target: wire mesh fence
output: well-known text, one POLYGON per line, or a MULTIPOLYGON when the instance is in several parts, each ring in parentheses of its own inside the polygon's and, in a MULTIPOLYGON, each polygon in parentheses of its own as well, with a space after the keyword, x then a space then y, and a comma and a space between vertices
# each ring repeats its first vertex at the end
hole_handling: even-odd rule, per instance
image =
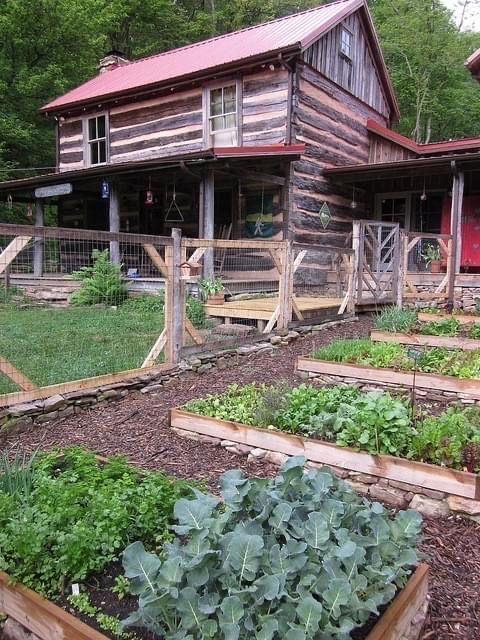
MULTIPOLYGON (((171 242, 170 238, 77 230, 7 225, 0 225, 0 395, 15 394, 9 399, 19 401, 36 395, 39 388, 56 385, 55 393, 62 393, 62 386, 74 381, 141 368, 149 351, 164 328, 165 253, 171 242)), ((152 364, 162 364, 162 355, 152 364)))
POLYGON ((452 249, 453 237, 447 234, 412 233, 403 233, 402 300, 413 300, 424 306, 453 298, 453 288, 454 281, 451 277, 454 272, 452 249))

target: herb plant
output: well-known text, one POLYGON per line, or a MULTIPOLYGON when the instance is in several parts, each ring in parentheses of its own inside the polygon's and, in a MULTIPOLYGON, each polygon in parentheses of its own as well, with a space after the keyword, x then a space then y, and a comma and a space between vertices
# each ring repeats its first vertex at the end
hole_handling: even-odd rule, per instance
POLYGON ((188 401, 184 407, 188 411, 199 414, 238 422, 249 425, 256 425, 256 416, 260 406, 266 387, 255 383, 242 386, 234 384, 229 386, 224 394, 220 395, 210 395, 203 399, 188 401))
POLYGON ((375 328, 378 330, 392 332, 412 332, 415 325, 417 316, 415 309, 401 309, 391 306, 383 309, 377 315, 375 319, 375 328))
POLYGON ((177 540, 168 546, 164 558, 147 552, 141 542, 135 542, 123 552, 124 573, 131 581, 131 591, 139 596, 139 608, 124 622, 128 626, 144 626, 166 640, 203 640, 208 638, 288 640, 324 638, 346 639, 354 628, 360 627, 394 597, 397 588, 402 588, 418 558, 415 546, 421 523, 421 516, 415 511, 401 511, 393 516, 380 505, 356 496, 349 487, 325 469, 303 472, 303 459, 291 458, 281 469, 277 478, 249 479, 239 471, 228 471, 221 478, 223 504, 216 497, 198 492, 193 500, 180 499, 175 506, 177 540))
POLYGON ((99 463, 93 454, 77 448, 69 448, 60 458, 56 451, 36 456, 33 466, 32 488, 28 502, 0 491, 0 569, 37 591, 50 596, 60 594, 70 582, 83 580, 91 572, 99 570, 118 556, 120 549, 132 539, 140 537, 153 547, 167 539, 175 502, 181 495, 188 495, 190 489, 186 482, 172 480, 159 473, 142 473, 121 459, 114 459, 104 464, 99 463))

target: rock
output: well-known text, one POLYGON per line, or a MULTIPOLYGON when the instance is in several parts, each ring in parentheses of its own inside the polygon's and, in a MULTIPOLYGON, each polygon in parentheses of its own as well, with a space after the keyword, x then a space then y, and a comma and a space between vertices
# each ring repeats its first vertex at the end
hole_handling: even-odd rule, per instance
POLYGON ((211 362, 207 362, 198 367, 197 372, 201 374, 213 368, 213 364, 211 362))
POLYGON ((419 495, 414 495, 410 503, 410 508, 415 509, 423 515, 430 518, 439 518, 448 516, 450 512, 448 505, 444 502, 432 499, 419 495))
POLYGON ((430 498, 434 500, 442 500, 446 498, 446 494, 443 492, 425 488, 417 485, 411 485, 400 481, 390 480, 389 483, 390 486, 409 492, 412 492, 416 494, 420 494, 430 498))
POLYGON ((373 499, 381 501, 393 506, 401 509, 407 507, 407 501, 404 492, 398 489, 382 487, 378 485, 371 485, 369 491, 369 497, 373 499))
POLYGON ((216 364, 218 369, 223 370, 227 368, 228 362, 227 364, 227 360, 225 357, 221 357, 220 359, 219 357, 216 364))
POLYGON ((36 635, 27 630, 27 629, 11 618, 7 618, 3 627, 3 634, 1 637, 5 640, 40 640, 40 638, 36 635))
POLYGON ((240 453, 237 448, 236 446, 226 446, 225 449, 227 451, 234 454, 239 455, 240 453))
POLYGON ((369 492, 369 487, 360 483, 355 482, 348 479, 344 479, 345 483, 348 484, 355 493, 361 496, 367 496, 369 492))
POLYGON ((447 500, 447 504, 452 511, 461 513, 473 516, 480 516, 480 501, 468 499, 457 496, 449 496, 447 500))
POLYGON ((281 465, 285 463, 289 458, 288 454, 284 454, 279 452, 272 451, 268 451, 263 458, 267 461, 280 466, 281 465))
POLYGON ((7 408, 6 412, 8 415, 15 416, 27 415, 40 412, 43 406, 43 403, 37 402, 33 402, 29 403, 23 403, 12 406, 7 408))
POLYGON ((215 329, 215 333, 219 335, 247 336, 255 332, 255 328, 252 326, 239 324, 235 323, 225 324, 220 325, 215 329))
POLYGON ((267 452, 268 451, 259 448, 255 448, 251 450, 249 455, 249 459, 260 459, 264 458, 267 452))
POLYGON ((237 443, 227 440, 223 440, 219 443, 223 447, 233 447, 237 446, 237 443))
POLYGON ((282 341, 282 338, 279 336, 272 336, 270 339, 271 346, 272 345, 280 345, 282 341))
POLYGON ((160 383, 156 383, 143 388, 139 391, 143 394, 152 393, 152 392, 156 392, 162 389, 163 385, 160 383))
POLYGON ((301 335, 296 331, 290 331, 288 334, 288 338, 291 340, 296 340, 301 335))
POLYGON ((377 477, 361 473, 350 473, 350 477, 353 481, 362 483, 363 484, 376 484, 378 483, 378 479, 377 477))
POLYGON ((71 405, 63 409, 58 411, 58 417, 67 417, 74 414, 74 407, 75 406, 71 405))
POLYGON ((98 397, 98 401, 115 399, 119 397, 120 397, 120 395, 119 391, 112 389, 102 392, 98 397))

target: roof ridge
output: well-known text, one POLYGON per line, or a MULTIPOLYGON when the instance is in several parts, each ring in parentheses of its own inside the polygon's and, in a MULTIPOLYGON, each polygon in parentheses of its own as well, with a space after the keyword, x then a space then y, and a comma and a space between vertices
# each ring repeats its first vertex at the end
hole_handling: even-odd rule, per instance
POLYGON ((119 70, 126 66, 130 66, 140 62, 184 50, 196 47, 204 44, 210 42, 218 41, 231 36, 234 34, 247 32, 264 26, 283 21, 299 16, 314 12, 333 5, 346 4, 355 0, 335 0, 332 2, 328 2, 308 9, 270 20, 236 30, 217 35, 212 37, 171 49, 147 55, 130 61, 125 65, 117 67, 119 70))
POLYGON ((420 148, 424 148, 432 145, 445 144, 449 144, 457 142, 461 142, 480 141, 480 135, 475 136, 471 136, 460 138, 452 138, 445 140, 436 141, 425 143, 417 143, 420 148))

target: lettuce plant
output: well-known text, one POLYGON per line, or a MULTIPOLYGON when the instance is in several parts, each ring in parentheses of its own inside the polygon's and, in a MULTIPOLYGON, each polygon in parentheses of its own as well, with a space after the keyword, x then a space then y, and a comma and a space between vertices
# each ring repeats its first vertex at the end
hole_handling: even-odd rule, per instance
POLYGON ((408 575, 418 558, 415 546, 422 519, 416 511, 402 511, 393 515, 380 505, 359 497, 326 468, 304 472, 302 458, 291 458, 282 468, 276 478, 250 479, 237 470, 226 472, 220 481, 224 500, 196 491, 194 499, 179 499, 175 506, 177 540, 166 546, 162 557, 147 552, 141 542, 132 543, 123 553, 124 574, 131 580, 131 592, 139 596, 139 607, 125 622, 125 626, 144 626, 166 640, 202 640, 208 638, 223 638, 227 640, 308 640, 347 639, 354 628, 360 627, 394 597, 396 590, 404 586, 408 575))

